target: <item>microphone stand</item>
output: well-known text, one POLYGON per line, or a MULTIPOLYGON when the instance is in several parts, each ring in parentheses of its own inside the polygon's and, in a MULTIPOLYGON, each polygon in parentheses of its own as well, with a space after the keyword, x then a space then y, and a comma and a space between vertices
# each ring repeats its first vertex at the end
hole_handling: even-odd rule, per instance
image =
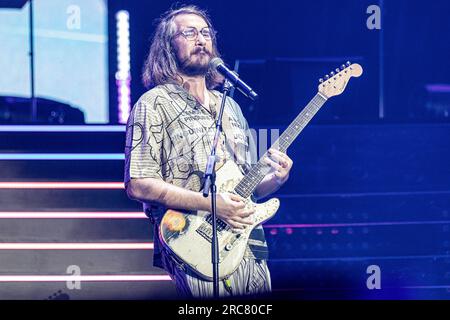
POLYGON ((213 271, 213 294, 214 298, 219 298, 219 254, 217 232, 217 224, 216 201, 217 191, 215 183, 215 177, 216 151, 220 134, 222 130, 222 119, 226 98, 233 85, 227 80, 225 79, 220 109, 216 123, 216 128, 211 153, 208 159, 205 172, 205 181, 203 191, 203 196, 208 198, 209 192, 211 192, 212 236, 212 240, 211 244, 212 248, 212 255, 211 255, 213 271))

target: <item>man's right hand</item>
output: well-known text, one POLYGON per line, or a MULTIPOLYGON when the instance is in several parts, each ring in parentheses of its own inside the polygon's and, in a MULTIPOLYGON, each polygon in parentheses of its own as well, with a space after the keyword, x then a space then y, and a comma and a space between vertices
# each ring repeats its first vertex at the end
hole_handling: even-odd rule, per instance
POLYGON ((255 213, 254 207, 246 208, 246 204, 245 199, 235 194, 229 193, 217 193, 217 200, 216 204, 217 208, 217 216, 228 224, 235 229, 244 229, 248 225, 252 225, 253 223, 252 215, 255 213))

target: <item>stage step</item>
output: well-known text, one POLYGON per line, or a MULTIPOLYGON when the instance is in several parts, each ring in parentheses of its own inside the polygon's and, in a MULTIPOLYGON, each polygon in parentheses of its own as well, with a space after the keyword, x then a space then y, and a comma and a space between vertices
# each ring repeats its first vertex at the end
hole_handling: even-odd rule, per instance
MULTIPOLYGON (((124 160, 51 160, 44 159, 40 160, 0 160, 0 170, 2 174, 0 178, 0 182, 19 182, 24 181, 47 182, 64 181, 68 182, 73 181, 87 181, 110 182, 123 181, 124 175, 124 160)), ((91 158, 96 157, 91 154, 91 158)))
MULTIPOLYGON (((147 218, 113 219, 62 219, 0 219, 0 228, 1 240, 0 244, 12 242, 64 242, 150 242, 153 238, 153 226, 147 218)), ((35 213, 36 217, 39 214, 35 213)), ((0 213, 1 218, 2 212, 0 213)))
MULTIPOLYGON (((82 275, 93 275, 97 274, 104 275, 150 274, 157 275, 167 275, 164 270, 153 266, 153 249, 87 249, 81 250, 59 249, 46 250, 44 249, 16 250, 6 250, 0 249, 0 276, 13 275, 68 275, 68 267, 73 265, 79 267, 82 275)), ((90 244, 95 247, 95 242, 90 244)))
POLYGON ((97 125, 85 126, 3 126, 0 126, 0 150, 5 153, 57 153, 61 152, 78 153, 123 153, 125 144, 125 126, 101 126, 97 125))
POLYGON ((0 201, 2 206, 1 211, 57 211, 61 210, 68 211, 138 211, 142 210, 142 204, 129 199, 124 189, 101 190, 91 189, 0 189, 0 201))
POLYGON ((174 285, 169 281, 127 281, 119 280, 117 281, 82 281, 80 285, 80 289, 69 289, 66 281, 50 282, 16 282, 0 283, 0 299, 15 300, 163 300, 176 299, 176 291, 174 285))

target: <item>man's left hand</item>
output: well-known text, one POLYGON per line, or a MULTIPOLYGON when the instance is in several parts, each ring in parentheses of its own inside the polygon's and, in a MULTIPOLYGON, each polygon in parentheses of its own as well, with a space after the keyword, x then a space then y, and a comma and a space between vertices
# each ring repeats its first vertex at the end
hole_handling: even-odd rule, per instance
POLYGON ((281 185, 285 183, 289 177, 289 173, 292 167, 293 162, 288 155, 271 147, 268 151, 269 158, 268 156, 265 160, 273 169, 275 171, 272 173, 273 177, 278 184, 281 185))

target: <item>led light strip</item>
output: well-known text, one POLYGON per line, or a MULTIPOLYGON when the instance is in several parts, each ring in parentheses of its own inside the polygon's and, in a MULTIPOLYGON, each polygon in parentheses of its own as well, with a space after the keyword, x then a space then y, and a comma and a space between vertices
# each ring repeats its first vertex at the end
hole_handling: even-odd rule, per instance
POLYGON ((0 153, 0 160, 124 160, 125 158, 124 153, 0 153))
POLYGON ((404 221, 382 222, 378 222, 356 223, 345 223, 323 224, 268 224, 263 226, 266 228, 322 228, 343 227, 354 227, 377 226, 382 226, 405 225, 412 225, 435 224, 450 224, 450 220, 441 220, 443 221, 437 220, 439 221, 404 221))
POLYGON ((0 219, 98 219, 96 218, 105 219, 144 219, 148 217, 142 212, 0 212, 0 219))
POLYGON ((0 132, 72 132, 76 133, 81 132, 125 132, 125 125, 0 125, 0 132))
POLYGON ((124 281, 169 281, 171 280, 170 276, 166 275, 13 275, 0 275, 0 282, 64 282, 85 281, 89 282, 124 281))
POLYGON ((0 243, 0 250, 126 250, 133 249, 140 250, 149 249, 153 250, 155 245, 151 242, 147 242, 145 243, 0 243))
POLYGON ((128 11, 123 10, 116 12, 117 48, 117 71, 115 76, 117 89, 118 103, 118 123, 126 123, 129 116, 131 101, 130 94, 130 83, 131 79, 130 70, 130 45, 129 22, 129 15, 128 11))
POLYGON ((448 260, 450 257, 450 255, 427 255, 407 256, 401 255, 399 256, 356 256, 347 257, 349 256, 318 258, 275 258, 271 259, 271 263, 279 263, 302 262, 316 262, 321 261, 325 262, 338 261, 353 261, 382 260, 430 260, 434 261, 437 259, 444 259, 448 260))
POLYGON ((120 182, 0 182, 0 189, 124 189, 124 183, 120 182))

